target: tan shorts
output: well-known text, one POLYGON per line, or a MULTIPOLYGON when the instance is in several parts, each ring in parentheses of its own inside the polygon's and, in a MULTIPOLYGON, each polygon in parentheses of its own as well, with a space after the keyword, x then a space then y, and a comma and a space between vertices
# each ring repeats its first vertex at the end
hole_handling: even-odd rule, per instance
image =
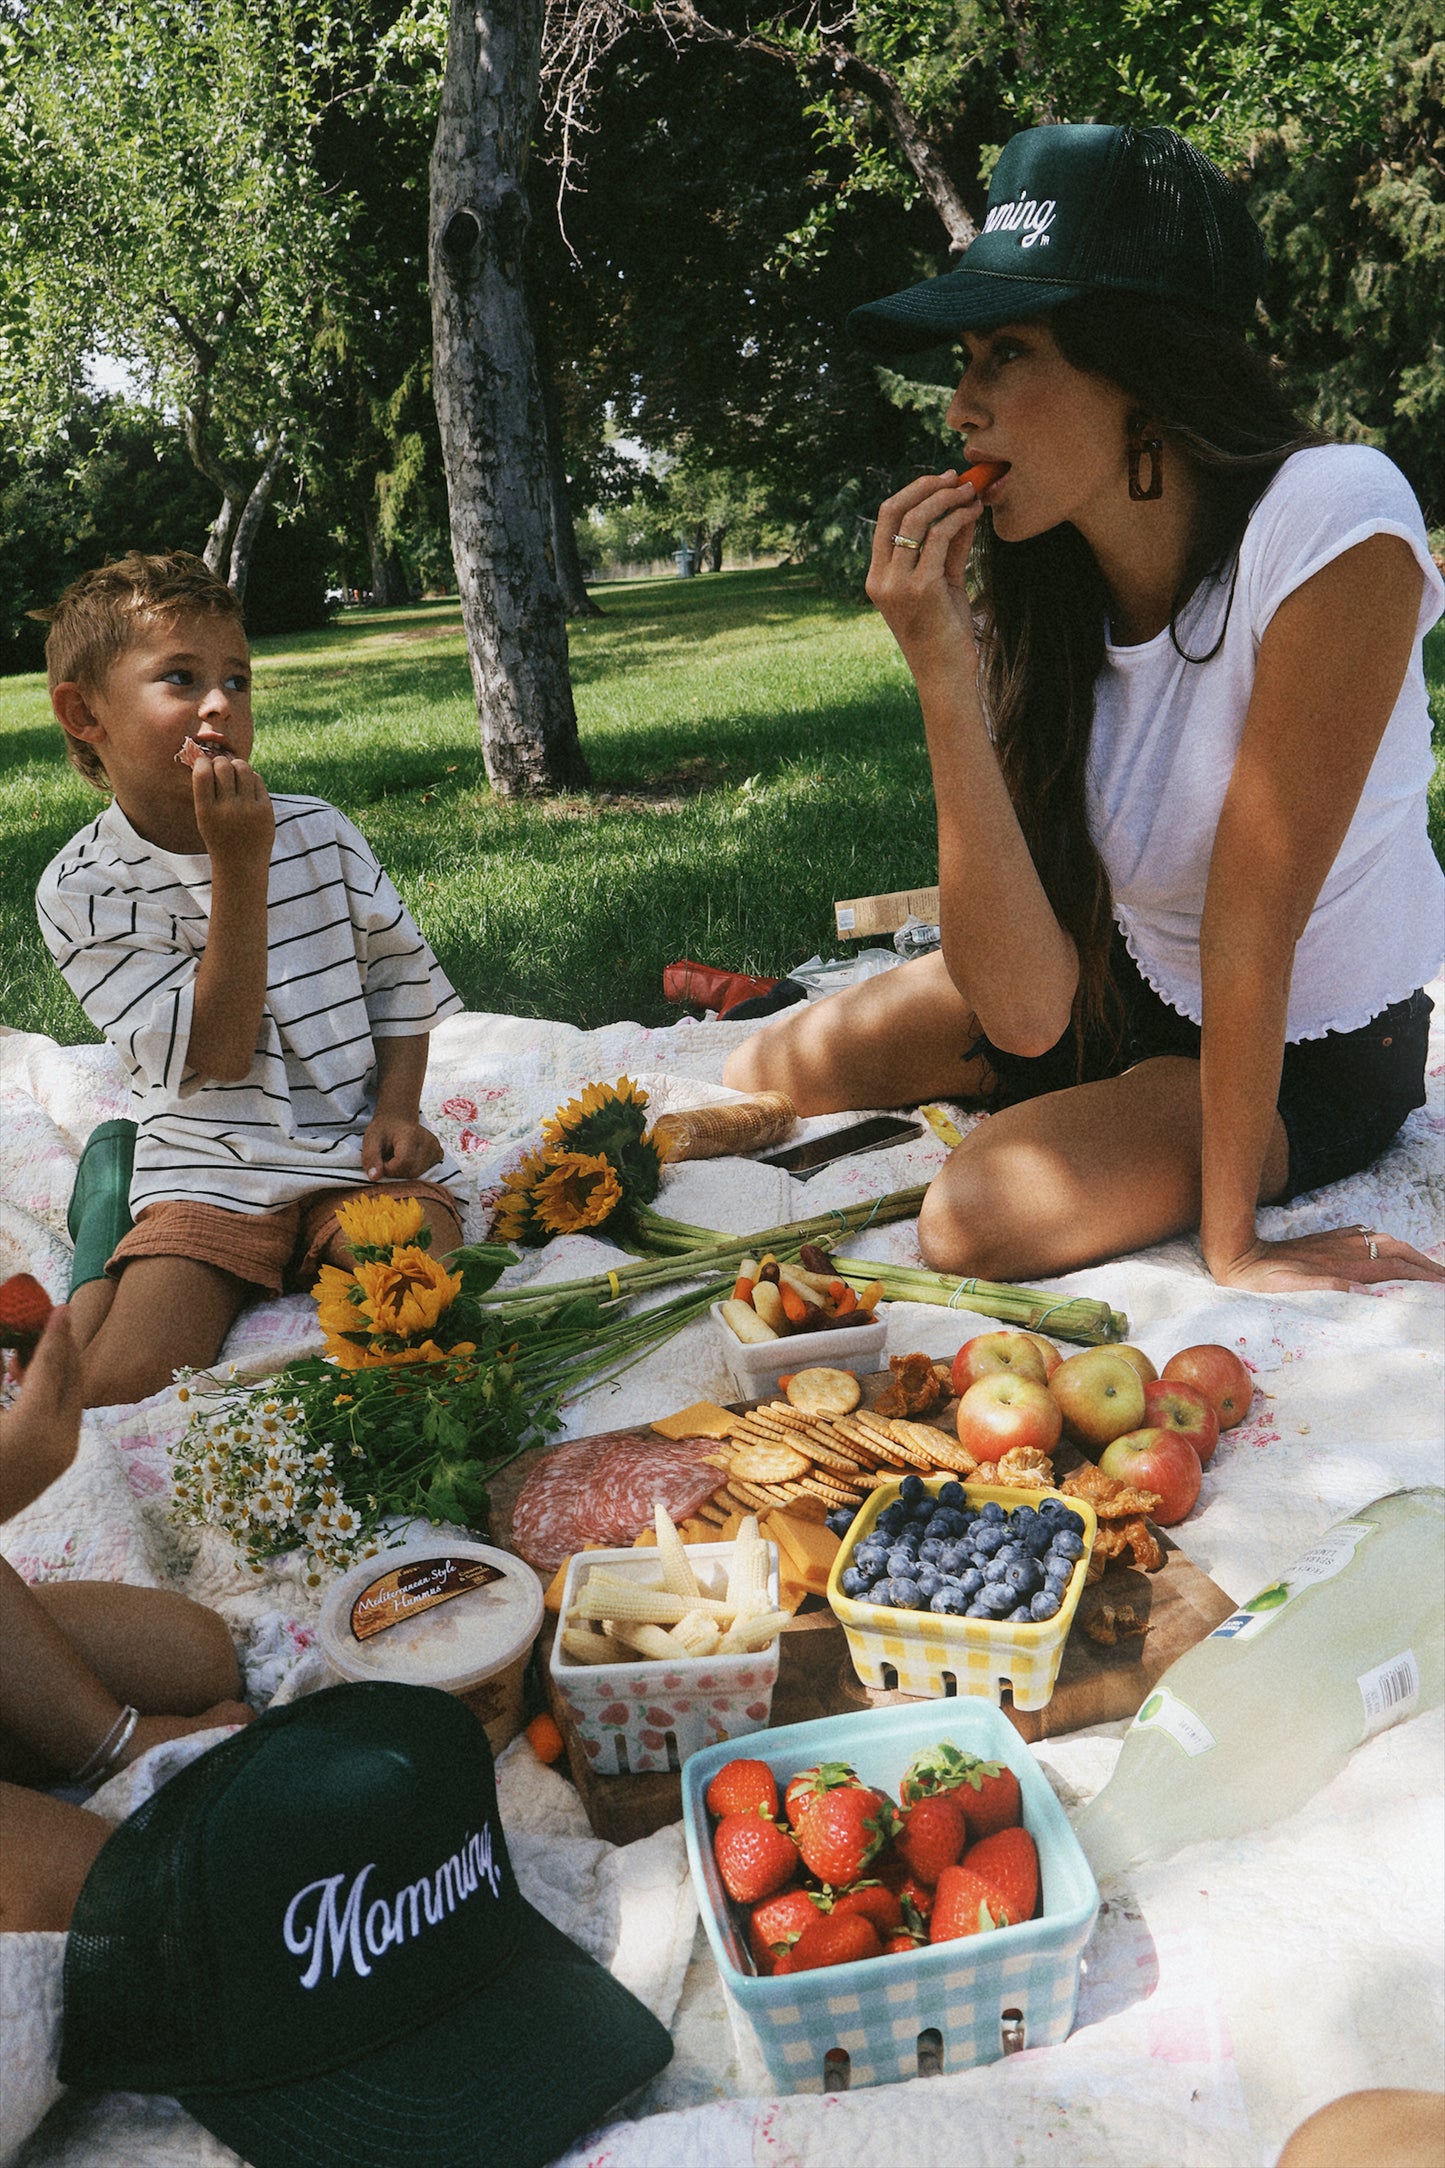
POLYGON ((106 1262, 106 1274, 118 1280, 128 1263, 143 1257, 179 1257, 213 1266, 274 1296, 288 1290, 309 1292, 325 1251, 338 1230, 337 1207, 355 1196, 383 1194, 417 1199, 441 1208, 454 1230, 452 1240, 439 1243, 439 1256, 461 1241, 462 1228, 455 1198, 442 1185, 423 1179, 390 1181, 328 1189, 263 1213, 242 1213, 187 1200, 167 1200, 144 1208, 106 1262))

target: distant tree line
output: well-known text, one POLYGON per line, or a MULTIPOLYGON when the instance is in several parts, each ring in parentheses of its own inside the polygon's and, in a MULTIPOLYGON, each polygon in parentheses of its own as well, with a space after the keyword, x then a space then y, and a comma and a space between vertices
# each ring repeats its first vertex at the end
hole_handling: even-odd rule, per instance
MULTIPOLYGON (((1261 323, 1301 401, 1332 431, 1381 444, 1405 468, 1435 524, 1445 522, 1445 42, 1427 0, 1369 0, 1334 16, 1299 0, 840 0, 824 20, 809 0, 547 0, 539 114, 516 221, 537 354, 550 512, 546 554, 570 610, 588 608, 581 560, 631 533, 700 549, 705 562, 762 535, 839 580, 853 580, 872 507, 911 468, 940 456, 941 352, 894 376, 848 348, 841 326, 850 306, 948 262, 980 214, 993 159, 1011 131, 1041 120, 1146 118, 1180 125, 1239 177, 1274 255, 1261 323), (617 453, 619 433, 655 455, 646 475, 617 453)), ((454 584, 452 525, 435 406, 427 186, 448 46, 445 0, 125 0, 49 0, 43 11, 0 0, 0 670, 35 667, 41 630, 24 614, 85 566, 131 544, 197 547, 240 588, 258 631, 320 621, 329 587, 393 602, 454 584), (102 398, 93 389, 96 357, 125 366, 134 391, 102 398)))

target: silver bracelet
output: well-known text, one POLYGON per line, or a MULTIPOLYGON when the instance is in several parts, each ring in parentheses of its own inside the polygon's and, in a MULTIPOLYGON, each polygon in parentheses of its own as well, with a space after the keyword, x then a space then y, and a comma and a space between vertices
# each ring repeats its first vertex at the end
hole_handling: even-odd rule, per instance
POLYGON ((69 1781, 78 1784, 89 1783, 96 1787, 113 1773, 131 1742, 140 1719, 138 1708, 127 1704, 105 1736, 85 1762, 74 1772, 69 1781))

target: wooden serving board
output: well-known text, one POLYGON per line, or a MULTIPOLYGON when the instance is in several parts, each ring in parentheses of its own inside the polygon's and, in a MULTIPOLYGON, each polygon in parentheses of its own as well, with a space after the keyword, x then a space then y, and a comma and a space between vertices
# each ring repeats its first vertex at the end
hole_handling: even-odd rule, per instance
MULTIPOLYGON (((1162 1673, 1236 1608, 1234 1602, 1165 1536, 1165 1565, 1152 1575, 1113 1566, 1102 1581, 1086 1589, 1065 1649, 1054 1695, 1042 1711, 1018 1711, 1004 1697, 1003 1710, 1028 1742, 1135 1714, 1162 1673), (1131 1605, 1149 1629, 1104 1647, 1086 1635, 1084 1624, 1102 1602, 1131 1605)), ((780 1726, 918 1698, 866 1688, 856 1676, 841 1627, 824 1601, 810 1597, 783 1633, 770 1723, 780 1726)), ((615 1843, 628 1843, 681 1817, 681 1794, 678 1773, 602 1776, 595 1773, 551 1687, 547 1665, 557 1621, 548 1613, 538 1648, 538 1662, 550 1705, 567 1741, 569 1767, 597 1835, 615 1843)), ((507 1543, 512 1505, 534 1461, 531 1455, 498 1478, 493 1501, 493 1540, 507 1543)), ((888 1383, 887 1372, 863 1381, 868 1401, 888 1383)), ((1056 1459, 1061 1471, 1078 1459, 1065 1447, 1056 1459)), ((946 1736, 946 1704, 940 1703, 940 1736, 946 1736)))

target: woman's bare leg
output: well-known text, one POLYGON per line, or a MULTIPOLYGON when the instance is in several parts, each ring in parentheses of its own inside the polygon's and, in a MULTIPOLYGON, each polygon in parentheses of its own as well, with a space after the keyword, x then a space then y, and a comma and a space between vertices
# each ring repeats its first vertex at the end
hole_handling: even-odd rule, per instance
POLYGON ((84 1400, 87 1407, 134 1403, 169 1385, 177 1367, 204 1368, 216 1359, 239 1309, 261 1291, 253 1284, 209 1264, 187 1258, 163 1255, 138 1257, 126 1264, 116 1292, 83 1353, 84 1400))
POLYGON ((956 1100, 980 1096, 992 1082, 986 1062, 964 1057, 979 1033, 976 1020, 949 977, 940 953, 906 963, 821 1002, 794 1005, 735 1050, 725 1064, 724 1082, 741 1091, 783 1090, 801 1114, 812 1115, 854 1108, 908 1106, 938 1095, 956 1100))
MULTIPOLYGON (((1184 1057, 1162 1057, 1143 1062, 1120 1077, 1052 1093, 994 1114, 966 1137, 930 1188, 920 1215, 919 1236, 924 1256, 935 1269, 1008 1282, 1055 1275, 1168 1238, 1199 1224, 1202 1121, 1198 1064, 1184 1057)), ((1287 1142, 1277 1114, 1261 1179, 1261 1200, 1278 1195, 1287 1177, 1287 1142)))
POLYGON ((195 1716, 239 1695, 242 1683, 235 1649, 229 1630, 217 1613, 176 1591, 116 1583, 55 1581, 37 1584, 31 1592, 108 1691, 124 1704, 134 1704, 143 1715, 195 1716))
POLYGON ((69 1926, 74 1905, 96 1855, 113 1832, 115 1824, 82 1808, 0 1781, 0 1932, 64 1931, 69 1926))

